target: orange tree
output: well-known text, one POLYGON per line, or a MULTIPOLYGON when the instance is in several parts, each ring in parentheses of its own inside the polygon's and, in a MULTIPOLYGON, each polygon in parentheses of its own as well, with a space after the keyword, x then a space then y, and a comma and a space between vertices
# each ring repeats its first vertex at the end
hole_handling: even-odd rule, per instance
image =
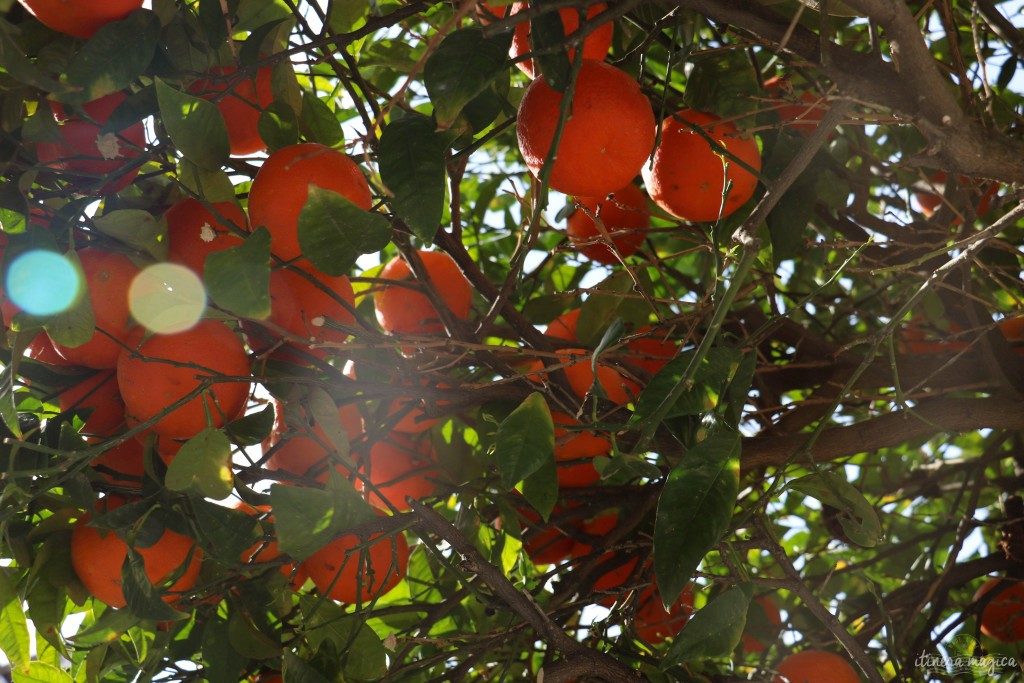
POLYGON ((1021 37, 1017 5, 983 0, 658 1, 489 3, 435 1, 171 0, 120 3, 0 0, 0 84, 3 357, 0 534, 0 646, 16 681, 627 681, 928 680, 941 646, 965 637, 1009 681, 1021 656, 1010 589, 1024 579, 1022 253, 1021 37))

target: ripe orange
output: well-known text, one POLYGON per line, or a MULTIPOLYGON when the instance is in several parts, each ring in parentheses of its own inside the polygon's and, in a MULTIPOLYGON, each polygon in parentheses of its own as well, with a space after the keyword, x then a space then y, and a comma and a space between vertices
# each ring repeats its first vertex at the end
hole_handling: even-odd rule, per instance
POLYGON ((602 235, 592 215, 600 220, 619 254, 624 258, 634 254, 646 238, 650 216, 647 197, 637 185, 630 184, 604 197, 576 197, 577 209, 567 218, 567 232, 571 240, 580 247, 580 252, 592 260, 607 264, 618 264, 619 260, 602 235))
MULTIPOLYGON (((613 37, 613 22, 609 21, 600 25, 583 40, 583 57, 588 60, 603 61, 611 48, 613 37)), ((513 60, 533 51, 530 41, 531 32, 530 21, 516 24, 509 55, 513 60)), ((579 11, 575 8, 562 8, 557 11, 562 23, 564 36, 569 37, 579 29, 580 22, 579 11)), ((516 66, 532 79, 536 76, 536 68, 533 58, 516 62, 516 66)), ((606 4, 599 3, 588 6, 585 19, 590 20, 607 9, 606 4)), ((515 2, 506 16, 511 16, 528 8, 530 3, 522 2, 515 2)), ((569 49, 568 54, 570 60, 574 59, 575 49, 569 49)))
POLYGON ((186 332, 168 335, 155 334, 136 348, 122 350, 117 365, 118 384, 129 416, 142 422, 162 415, 152 427, 157 434, 172 438, 189 439, 207 426, 207 411, 213 427, 218 427, 240 415, 245 407, 251 384, 248 380, 218 381, 222 377, 249 377, 249 361, 244 347, 238 336, 222 322, 209 320, 201 322, 186 332), (207 382, 211 382, 208 389, 167 414, 167 408, 207 382))
POLYGON ((36 154, 41 164, 60 173, 75 191, 86 194, 112 195, 127 187, 138 173, 138 166, 130 167, 131 160, 139 156, 146 143, 144 126, 140 121, 116 132, 101 132, 101 127, 110 117, 113 112, 127 97, 123 92, 116 92, 82 105, 85 116, 69 115, 60 103, 50 103, 59 122, 61 142, 41 142, 36 144, 36 154))
POLYGON ((105 479, 112 484, 125 487, 141 488, 141 480, 145 473, 144 459, 145 455, 143 444, 136 439, 131 438, 104 452, 89 463, 105 479))
POLYGON ((694 594, 692 585, 687 585, 675 603, 667 611, 663 606, 661 598, 658 594, 656 587, 647 587, 640 593, 638 607, 634 621, 634 626, 637 636, 652 645, 657 645, 667 638, 676 636, 689 620, 694 611, 694 594))
POLYGON ((18 1, 42 23, 53 30, 81 38, 91 38, 99 28, 108 23, 125 18, 130 12, 141 7, 144 0, 103 0, 99 3, 95 0, 20 0, 18 1))
POLYGON ((195 198, 187 198, 173 205, 165 212, 164 217, 167 223, 168 261, 185 266, 203 278, 206 258, 209 254, 242 244, 244 237, 239 233, 247 231, 247 221, 244 212, 233 202, 218 202, 211 204, 209 208, 195 198))
POLYGON ((548 336, 567 341, 578 342, 576 329, 579 316, 582 309, 577 308, 569 311, 559 316, 549 323, 546 328, 544 334, 548 336))
MULTIPOLYGON (((444 334, 445 328, 436 309, 431 301, 420 289, 425 285, 415 278, 409 266, 400 256, 396 256, 384 266, 378 277, 382 282, 382 287, 374 294, 374 303, 378 322, 386 332, 402 334, 444 334), (389 281, 411 284, 415 288, 385 283, 389 281)), ((430 285, 456 318, 464 320, 469 317, 472 299, 472 287, 455 262, 447 253, 436 251, 417 251, 430 280, 430 285)))
POLYGON ((83 248, 76 252, 82 267, 95 321, 96 330, 89 341, 77 347, 70 347, 54 342, 54 348, 65 359, 75 364, 100 369, 110 369, 115 367, 124 344, 128 342, 131 332, 131 325, 128 295, 130 284, 141 270, 124 254, 93 248, 83 248))
MULTIPOLYGON (((539 514, 528 508, 522 507, 517 510, 527 523, 523 538, 523 548, 535 564, 556 564, 570 557, 575 543, 572 537, 564 533, 554 524, 549 522, 546 526, 542 523, 539 514)), ((556 505, 552 512, 552 517, 562 514, 565 509, 556 505)))
MULTIPOLYGON (((585 399, 596 381, 591 361, 592 351, 580 348, 568 348, 555 351, 561 358, 556 360, 538 361, 531 366, 531 372, 537 372, 545 367, 564 371, 571 389, 581 399, 585 399)), ((597 381, 608 400, 619 405, 627 405, 639 392, 639 386, 625 377, 616 369, 607 363, 602 356, 598 364, 597 381)))
POLYGON ((252 154, 266 149, 266 144, 259 135, 258 122, 262 112, 273 102, 274 96, 271 84, 273 67, 268 66, 257 69, 255 75, 238 72, 235 66, 217 66, 207 72, 205 77, 194 82, 189 88, 192 94, 214 102, 226 122, 232 155, 237 156, 252 154))
MULTIPOLYGON (((313 421, 303 408, 298 411, 303 423, 292 425, 286 423, 284 405, 275 401, 275 418, 274 427, 270 437, 263 445, 264 454, 274 449, 266 464, 269 470, 282 470, 298 476, 314 475, 318 482, 326 482, 331 455, 331 443, 322 427, 313 421)), ((339 420, 350 441, 356 439, 363 431, 362 419, 354 403, 344 403, 338 409, 339 420)), ((338 463, 334 468, 346 477, 351 473, 338 463)))
POLYGON ((61 356, 54 347, 52 341, 46 332, 40 331, 27 346, 24 352, 24 356, 31 359, 48 365, 69 366, 75 365, 61 356))
POLYGON ((761 157, 756 141, 751 137, 744 138, 733 124, 706 113, 685 109, 662 121, 660 146, 654 151, 652 163, 643 165, 642 174, 649 194, 656 204, 676 217, 695 222, 713 221, 731 215, 752 197, 758 183, 757 177, 733 160, 719 155, 703 137, 693 130, 688 123, 703 128, 704 132, 732 154, 758 172, 761 167, 761 157), (722 197, 727 179, 733 183, 723 208, 722 197))
MULTIPOLYGON (((782 622, 780 610, 773 599, 768 596, 759 596, 752 602, 750 611, 759 610, 763 616, 760 616, 760 621, 772 625, 772 634, 777 634, 782 622)), ((768 647, 767 643, 762 642, 745 631, 742 638, 743 650, 749 653, 760 653, 768 647)), ((750 624, 748 616, 748 629, 750 624)))
POLYGON ((363 473, 373 486, 371 491, 361 479, 357 484, 358 488, 366 489, 369 503, 376 507, 385 507, 389 504, 399 511, 412 509, 405 499, 410 498, 418 500, 432 495, 436 492, 441 475, 436 466, 436 456, 429 438, 410 439, 407 435, 395 432, 386 438, 378 441, 370 446, 368 457, 360 453, 363 473))
POLYGON ((559 487, 566 488, 590 486, 598 481, 600 477, 592 462, 593 457, 610 453, 612 445, 608 439, 590 430, 579 430, 580 422, 567 413, 553 411, 551 415, 555 425, 555 445, 554 454, 557 466, 556 470, 559 487))
POLYGON ((308 198, 308 186, 313 185, 340 194, 367 211, 372 207, 372 199, 368 183, 360 168, 343 153, 318 143, 301 143, 278 149, 266 159, 252 182, 248 199, 248 207, 251 225, 255 227, 265 226, 272 235, 272 252, 283 260, 289 261, 302 256, 298 238, 298 217, 308 198))
MULTIPOLYGON (((959 184, 973 192, 973 196, 976 200, 975 211, 977 216, 984 215, 991 206, 991 202, 1001 188, 999 183, 986 181, 982 179, 972 179, 962 175, 959 179, 959 184)), ((915 192, 914 197, 922 213, 927 217, 932 216, 943 204, 942 194, 945 190, 947 176, 944 172, 940 171, 928 177, 929 182, 939 194, 934 194, 930 192, 915 192)), ((953 225, 959 225, 960 219, 954 219, 953 225)))
MULTIPOLYGON (((623 560, 615 550, 601 553, 599 561, 595 568, 597 575, 592 587, 595 594, 604 595, 598 600, 598 604, 609 606, 615 602, 622 587, 632 574, 639 560, 638 556, 623 560)), ((608 513, 582 523, 581 530, 584 534, 595 539, 600 539, 608 536, 618 524, 618 514, 608 513)), ((571 551, 571 557, 575 559, 586 558, 598 550, 589 541, 576 540, 571 551)))
POLYGON ((552 189, 575 196, 600 197, 624 187, 638 174, 651 153, 656 138, 652 106, 635 80, 625 72, 602 62, 585 60, 578 74, 570 117, 564 126, 557 150, 551 149, 560 114, 562 94, 555 91, 542 79, 535 79, 527 89, 520 104, 517 123, 517 133, 520 151, 529 170, 537 177, 547 158, 555 156, 548 184, 552 189))
MULTIPOLYGON (((240 559, 243 563, 253 565, 278 561, 283 557, 276 540, 261 540, 242 552, 240 559)), ((271 510, 270 506, 252 506, 240 501, 233 507, 257 518, 267 516, 259 521, 261 530, 271 538, 275 538, 273 529, 274 521, 273 516, 268 514, 271 510)), ((296 561, 281 564, 279 570, 289 581, 289 586, 294 590, 299 590, 305 582, 308 577, 304 569, 296 561)))
POLYGON ((679 346, 663 332, 657 332, 649 326, 637 329, 636 333, 645 335, 638 336, 626 343, 625 347, 624 358, 642 368, 652 375, 656 374, 677 354, 679 346))
MULTIPOLYGON (((1003 642, 1013 642, 1024 640, 1024 582, 1011 580, 988 602, 981 614, 981 632, 990 637, 1003 642)), ((1000 582, 1000 578, 989 578, 975 593, 973 602, 978 602, 985 594, 994 589, 1000 582)))
POLYGON ((347 604, 365 603, 386 594, 404 578, 408 562, 409 548, 403 535, 399 533, 392 536, 377 534, 371 535, 367 541, 352 534, 343 536, 331 542, 305 560, 302 564, 319 591, 331 599, 347 604))
MULTIPOLYGON (((773 106, 773 110, 777 112, 783 125, 805 137, 809 136, 821 121, 828 110, 827 104, 823 102, 823 98, 817 96, 813 93, 805 90, 798 95, 803 104, 796 103, 773 106)), ((784 93, 792 91, 792 87, 784 77, 777 76, 765 81, 764 86, 772 97, 778 97, 784 93)))
MULTIPOLYGON (((88 524, 90 518, 87 514, 76 523, 71 535, 71 556, 72 564, 80 580, 94 597, 114 608, 120 608, 126 605, 122 588, 121 569, 127 555, 127 544, 112 532, 101 532, 88 524)), ((195 584, 199 575, 202 553, 196 546, 194 540, 165 528, 164 533, 156 543, 146 548, 135 548, 143 557, 146 575, 154 585, 159 585, 163 579, 183 565, 187 558, 189 563, 183 573, 170 587, 163 599, 169 603, 174 603, 177 598, 176 594, 190 590, 195 584)))
MULTIPOLYGON (((403 388, 408 398, 396 398, 389 401, 386 415, 380 419, 380 412, 374 411, 364 413, 367 420, 389 425, 392 431, 410 434, 417 434, 430 430, 441 418, 429 418, 425 416, 425 402, 420 392, 416 390, 415 384, 400 376, 394 376, 383 379, 378 377, 372 378, 379 384, 389 383, 393 386, 403 388), (395 423, 393 417, 400 413, 401 417, 395 423)), ((352 379, 358 381, 358 372, 354 361, 348 360, 344 367, 343 374, 352 379)), ((436 406, 444 405, 444 401, 437 401, 436 406)), ((426 387, 427 381, 422 379, 422 384, 426 387)), ((370 407, 364 404, 364 410, 370 407)))
MULTIPOLYGON (((774 669, 780 674, 788 679, 788 683, 861 683, 861 678, 847 660, 841 656, 830 652, 817 650, 803 650, 786 656, 774 669)), ((774 679, 776 683, 785 683, 783 678, 776 676, 774 679)))
POLYGON ((115 373, 110 369, 92 374, 62 391, 57 399, 62 412, 74 411, 83 417, 82 435, 109 436, 125 424, 125 405, 119 391, 115 373))

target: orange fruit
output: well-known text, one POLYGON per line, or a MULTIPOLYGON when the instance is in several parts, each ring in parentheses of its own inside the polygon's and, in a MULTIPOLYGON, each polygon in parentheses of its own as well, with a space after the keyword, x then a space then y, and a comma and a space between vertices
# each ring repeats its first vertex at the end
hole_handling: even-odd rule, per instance
MULTIPOLYGON (((1003 642, 1013 642, 1024 640, 1024 583, 1011 579, 995 596, 991 598, 981 613, 981 632, 990 637, 1003 642)), ((1000 583, 1000 578, 990 578, 976 591, 973 600, 977 602, 1000 583)))
POLYGON ((215 202, 208 207, 195 198, 187 198, 171 206, 164 215, 167 225, 168 261, 187 267, 202 278, 205 271, 205 261, 209 254, 242 244, 244 240, 243 233, 248 230, 245 213, 233 202, 215 202))
POLYGON ((107 370, 90 375, 73 385, 61 391, 57 401, 62 412, 75 411, 83 420, 82 434, 103 437, 111 435, 125 424, 125 405, 119 391, 115 371, 107 370))
MULTIPOLYGON (((603 61, 611 48, 613 37, 613 22, 609 21, 595 28, 583 41, 583 57, 588 60, 603 61)), ((531 23, 527 21, 516 25, 509 54, 512 59, 516 59, 531 52, 531 23)), ((566 7, 558 10, 565 36, 569 37, 579 29, 580 22, 579 11, 575 8, 566 7)), ((518 68, 531 78, 536 76, 536 66, 533 59, 528 59, 514 63, 518 68)), ((588 6, 585 19, 590 20, 607 9, 606 4, 599 3, 588 6)), ((506 16, 510 16, 530 7, 528 2, 515 2, 506 16)), ((574 57, 575 49, 569 49, 568 56, 571 61, 574 57)))
POLYGON ((409 552, 408 545, 402 533, 391 535, 375 534, 364 540, 353 534, 343 536, 331 542, 306 559, 302 564, 319 591, 331 599, 347 604, 365 603, 384 595, 398 584, 405 576, 409 552))
POLYGON ((258 122, 262 112, 275 100, 271 84, 273 67, 268 66, 257 69, 255 75, 239 72, 235 66, 218 66, 209 70, 203 77, 190 85, 189 90, 192 94, 214 102, 227 124, 231 155, 238 156, 252 154, 266 149, 266 144, 259 135, 258 122))
MULTIPOLYGON (((997 195, 1001 184, 980 179, 973 179, 960 175, 959 184, 972 192, 975 199, 975 212, 977 216, 983 216, 991 206, 991 200, 997 195)), ((934 187, 937 193, 925 192, 915 192, 914 197, 921 211, 926 217, 932 216, 943 204, 942 192, 944 194, 947 176, 944 172, 940 171, 928 176, 929 183, 934 187)), ((956 217, 952 225, 959 225, 960 219, 956 217)))
POLYGON ((362 471, 373 488, 369 488, 363 480, 357 481, 357 488, 366 489, 369 503, 378 508, 391 506, 400 511, 412 509, 405 499, 409 498, 420 500, 436 493, 441 475, 436 466, 436 456, 429 438, 413 440, 406 435, 397 432, 372 444, 367 457, 361 453, 362 471))
MULTIPOLYGON (((757 610, 761 614, 754 616, 760 623, 770 625, 773 635, 777 635, 782 622, 780 610, 773 599, 768 596, 759 596, 751 602, 750 612, 757 610)), ((743 650, 748 653, 762 653, 769 645, 759 640, 752 635, 745 632, 742 637, 743 650)), ((748 629, 750 625, 750 613, 748 613, 748 629)))
POLYGON ((138 165, 132 166, 131 161, 140 155, 146 144, 144 125, 138 122, 118 131, 104 132, 101 127, 127 96, 121 91, 81 105, 84 115, 68 114, 63 105, 53 102, 51 107, 61 125, 59 129, 61 140, 36 143, 36 154, 41 164, 61 174, 75 191, 85 194, 111 195, 127 187, 138 173, 138 165))
MULTIPOLYGON (((539 514, 528 508, 522 507, 517 510, 526 521, 523 538, 523 548, 535 564, 556 564, 570 557, 575 543, 572 537, 566 534, 551 521, 546 525, 542 522, 539 514)), ((565 509, 556 505, 551 514, 551 519, 563 513, 565 509)))
MULTIPOLYGON (((780 674, 788 679, 788 683, 861 683, 861 678, 850 664, 844 657, 830 652, 818 650, 803 650, 786 656, 774 669, 780 674)), ((777 683, 784 683, 784 678, 777 676, 773 680, 777 683)))
POLYGON ((634 628, 638 637, 652 645, 656 645, 668 638, 676 636, 689 620, 694 611, 694 594, 692 585, 687 585, 671 608, 666 610, 655 586, 647 587, 640 593, 638 607, 634 621, 634 628))
MULTIPOLYGON (((273 451, 265 466, 271 470, 282 470, 298 476, 313 475, 318 482, 325 483, 328 477, 328 469, 331 458, 331 443, 322 427, 313 421, 302 407, 297 411, 303 423, 294 425, 286 424, 284 405, 275 401, 275 418, 274 427, 270 437, 263 445, 264 454, 273 451)), ((354 403, 344 403, 338 409, 339 420, 350 441, 356 439, 363 431, 362 419, 354 403)), ((345 477, 351 473, 338 463, 334 468, 345 477)))
POLYGON ((598 481, 600 477, 592 462, 593 458, 599 455, 606 455, 610 453, 612 445, 608 439, 591 430, 580 430, 581 423, 569 414, 553 411, 551 415, 555 426, 555 442, 554 455, 557 467, 556 471, 559 487, 566 488, 590 486, 598 481))
POLYGON ((559 316, 549 323, 546 328, 544 334, 548 336, 567 341, 574 342, 578 342, 576 330, 578 319, 582 309, 577 308, 569 311, 559 316))
MULTIPOLYGON (((445 329, 439 314, 431 301, 421 290, 425 285, 416 279, 409 266, 400 256, 396 256, 385 265, 378 276, 382 285, 373 297, 378 322, 386 332, 402 334, 443 334, 445 329), (411 286, 386 284, 390 281, 404 283, 411 286)), ((472 287, 455 262, 447 253, 436 251, 417 251, 430 280, 430 286, 457 319, 466 320, 469 316, 472 299, 472 287)))
MULTIPOLYGON (((276 540, 260 540, 241 553, 240 559, 243 563, 253 565, 278 561, 282 556, 276 540)), ((240 501, 233 507, 255 517, 267 516, 259 521, 261 527, 271 538, 275 538, 273 529, 274 521, 273 516, 268 514, 271 510, 270 506, 252 506, 240 501)), ((289 580, 289 586, 294 590, 299 590, 308 578, 306 573, 296 561, 282 563, 278 571, 289 580)))
MULTIPOLYGON (((828 110, 827 104, 819 97, 813 93, 805 90, 799 94, 798 98, 802 103, 792 103, 773 106, 772 109, 777 112, 783 125, 805 137, 809 136, 821 121, 828 110)), ((785 93, 791 92, 792 88, 787 79, 781 76, 777 76, 765 81, 764 86, 772 97, 778 97, 785 93)))
MULTIPOLYGON (((378 384, 389 383, 393 386, 408 389, 407 394, 410 398, 394 398, 389 400, 388 404, 387 415, 381 418, 379 412, 366 413, 368 420, 390 426, 391 431, 401 432, 405 434, 421 434, 440 422, 440 418, 426 418, 424 409, 420 406, 426 403, 413 383, 398 376, 393 376, 389 378, 375 378, 371 379, 378 384), (401 415, 395 423, 394 416, 401 415)), ((345 376, 358 381, 357 371, 354 362, 348 359, 343 372, 345 376)), ((441 405, 445 401, 436 401, 435 405, 441 405)), ((423 380, 421 385, 426 386, 427 382, 423 380)))
MULTIPOLYGON (((585 399, 595 383, 595 374, 591 364, 592 351, 580 348, 557 349, 559 359, 535 362, 531 367, 531 371, 536 372, 545 367, 564 371, 571 389, 580 399, 585 399)), ((639 392, 639 386, 625 377, 616 369, 607 363, 603 355, 598 364, 596 379, 608 400, 619 405, 627 405, 639 392)))
POLYGON ((162 436, 180 439, 190 438, 208 426, 207 412, 213 428, 219 427, 240 415, 245 407, 250 388, 250 381, 236 379, 249 377, 249 361, 244 347, 238 336, 221 321, 202 321, 189 330, 176 334, 151 336, 136 348, 123 349, 117 364, 118 383, 129 416, 141 422, 160 417, 151 429, 162 436), (168 412, 170 406, 205 384, 210 383, 209 388, 180 406, 168 412), (219 381, 223 377, 237 378, 233 381, 219 381))
POLYGON ((89 341, 76 347, 70 347, 54 342, 54 349, 66 360, 75 364, 100 369, 115 368, 124 344, 128 342, 131 334, 131 318, 128 297, 129 286, 140 270, 126 255, 94 248, 84 248, 76 251, 84 274, 84 279, 94 316, 96 330, 89 341))
POLYGON ((550 188, 571 195, 585 197, 600 197, 624 187, 638 174, 651 152, 656 138, 652 106, 635 80, 625 72, 602 62, 585 60, 578 74, 569 118, 564 126, 557 150, 551 150, 563 95, 554 90, 542 79, 536 79, 528 87, 520 103, 517 124, 517 134, 520 151, 529 170, 537 177, 547 158, 554 156, 549 182, 550 188))
POLYGON ((40 331, 27 346, 24 352, 24 356, 31 359, 49 365, 72 366, 75 365, 62 357, 55 349, 52 341, 47 333, 40 331))
POLYGON ((103 0, 99 3, 95 0, 19 0, 19 2, 43 24, 52 29, 79 38, 90 38, 105 24, 125 18, 128 14, 142 6, 144 0, 103 0))
POLYGON ((141 488, 141 480, 145 473, 145 465, 144 461, 145 453, 143 444, 134 438, 130 438, 118 445, 104 452, 90 463, 104 479, 117 486, 141 488))
POLYGON ((301 143, 277 149, 266 159, 253 180, 248 197, 248 207, 251 225, 255 227, 264 226, 270 231, 272 238, 271 251, 286 262, 298 258, 302 255, 298 237, 298 217, 308 198, 308 187, 312 185, 338 193, 365 210, 371 209, 372 199, 368 182, 359 167, 343 153, 318 143, 301 143))
POLYGON ((731 215, 752 197, 758 183, 757 177, 734 160, 719 155, 703 136, 694 131, 689 124, 701 127, 705 134, 756 171, 761 169, 761 156, 754 138, 744 138, 732 123, 723 121, 713 115, 685 108, 662 122, 660 146, 654 151, 652 162, 643 166, 642 172, 647 191, 656 204, 676 217, 693 222, 707 222, 731 215), (727 179, 733 184, 723 207, 722 197, 727 179))
POLYGON ((571 240, 580 247, 580 252, 592 260, 606 264, 618 264, 619 260, 601 233, 593 216, 600 219, 617 252, 624 258, 636 252, 646 237, 650 216, 647 197, 637 185, 630 184, 604 197, 576 197, 577 209, 567 218, 567 232, 571 240))
POLYGON ((624 358, 640 367, 652 375, 656 374, 677 354, 679 346, 663 332, 657 332, 648 325, 635 331, 639 335, 625 344, 624 358))
MULTIPOLYGON (((598 564, 594 568, 596 577, 592 586, 594 593, 600 597, 598 604, 608 606, 614 603, 623 586, 633 573, 639 560, 639 557, 632 557, 623 561, 615 550, 601 553, 598 564)), ((618 514, 608 513, 582 523, 581 530, 584 534, 595 539, 601 539, 609 535, 618 524, 618 514)), ((598 550, 587 540, 576 540, 571 551, 571 557, 577 560, 586 558, 598 550)))
MULTIPOLYGON (((103 532, 89 525, 90 515, 85 515, 76 523, 71 536, 71 560, 76 573, 89 592, 96 598, 114 608, 120 608, 126 605, 122 587, 122 566, 127 555, 127 544, 112 531, 103 532)), ((143 558, 146 576, 154 586, 159 585, 165 577, 176 571, 188 560, 188 564, 181 576, 170 586, 169 591, 163 598, 167 603, 174 603, 178 593, 189 591, 195 584, 199 575, 202 553, 196 546, 194 540, 166 528, 158 541, 149 547, 136 549, 143 558)))

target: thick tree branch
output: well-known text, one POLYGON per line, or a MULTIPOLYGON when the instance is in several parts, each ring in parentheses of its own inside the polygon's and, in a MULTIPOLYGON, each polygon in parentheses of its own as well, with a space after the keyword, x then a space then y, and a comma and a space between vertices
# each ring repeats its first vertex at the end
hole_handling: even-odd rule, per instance
MULTIPOLYGON (((848 426, 826 429, 821 433, 810 452, 801 456, 801 461, 826 462, 884 448, 895 447, 908 441, 926 438, 942 433, 952 433, 983 429, 1024 430, 1024 401, 994 397, 973 399, 941 398, 924 401, 915 408, 897 411, 848 426)), ((811 435, 806 433, 784 436, 746 439, 743 445, 742 467, 745 472, 761 467, 784 465, 801 452, 811 435)))

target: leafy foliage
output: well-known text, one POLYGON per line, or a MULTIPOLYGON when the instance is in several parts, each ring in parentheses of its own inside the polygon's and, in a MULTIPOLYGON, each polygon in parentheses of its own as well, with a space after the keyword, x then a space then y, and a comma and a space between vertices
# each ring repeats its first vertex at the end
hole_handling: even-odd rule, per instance
MULTIPOLYGON (((0 646, 16 681, 168 681, 326 683, 345 681, 765 681, 787 653, 813 647, 839 653, 870 682, 946 680, 918 663, 962 635, 1019 661, 1021 647, 981 632, 983 578, 1024 576, 1024 505, 1019 494, 1024 440, 1024 214, 1020 21, 1013 4, 980 0, 801 2, 616 2, 586 20, 587 4, 533 2, 508 17, 501 3, 238 0, 152 0, 79 39, 49 28, 20 2, 0 2, 0 79, 3 371, 0 375, 0 646), (516 68, 527 44, 542 77, 560 92, 575 82, 587 36, 614 22, 610 62, 639 82, 659 122, 688 106, 728 120, 756 143, 763 163, 754 169, 697 126, 724 171, 756 171, 757 191, 738 211, 708 223, 687 222, 654 205, 641 249, 611 266, 589 260, 563 227, 576 204, 527 172, 517 146, 516 109, 530 80, 516 68), (215 372, 221 350, 210 343, 185 359, 147 358, 154 380, 175 371, 184 392, 147 395, 159 416, 85 385, 101 368, 69 368, 51 342, 76 348, 112 338, 131 360, 151 329, 117 337, 114 308, 129 319, 128 299, 92 297, 76 251, 86 246, 127 254, 140 269, 193 251, 208 298, 202 317, 224 321, 246 353, 252 374, 215 372), (249 186, 266 156, 302 141, 347 153, 371 191, 371 210, 319 178, 287 227, 302 256, 286 262, 278 255, 282 226, 194 224, 184 247, 163 216, 185 198, 249 210, 249 186), (50 273, 33 273, 29 288, 7 280, 15 260, 37 249, 61 255, 83 286, 59 314, 34 317, 12 291, 45 292, 50 273), (127 606, 115 610, 90 594, 71 539, 85 516, 126 548, 111 570, 127 606), (412 275, 387 285, 429 316, 420 332, 389 336, 375 319, 382 264, 402 255, 412 275), (306 571, 306 562, 342 538, 353 541, 331 568, 377 588, 392 574, 402 579, 356 604, 335 603, 306 571), (168 530, 191 540, 203 566, 195 584, 169 592, 186 567, 150 577, 146 554, 168 530), (669 605, 692 587, 697 611, 655 639, 642 595, 669 605), (451 305, 455 277, 430 274, 416 250, 446 251, 473 293, 468 317, 451 305), (188 410, 202 426, 187 436, 161 425, 188 410), (782 611, 781 624, 747 615, 765 597, 782 611), (232 156, 239 133, 248 132, 266 151, 232 156), (248 389, 245 410, 234 411, 223 388, 248 389), (122 131, 143 121, 149 133, 141 148, 122 131), (90 106, 113 92, 127 96, 112 112, 90 106), (561 10, 580 14, 581 30, 566 32, 561 10)), ((616 226, 601 224, 598 240, 613 246, 616 226)), ((564 106, 558 130, 574 120, 564 106)))

